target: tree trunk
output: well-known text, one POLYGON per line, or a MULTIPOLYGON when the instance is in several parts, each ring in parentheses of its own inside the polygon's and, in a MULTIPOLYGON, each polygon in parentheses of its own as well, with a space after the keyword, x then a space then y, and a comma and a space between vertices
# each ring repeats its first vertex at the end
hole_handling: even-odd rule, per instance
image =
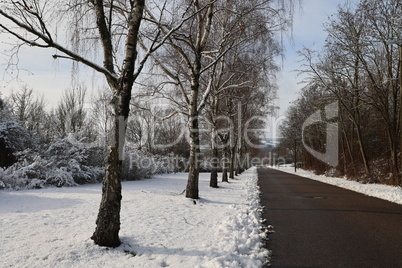
POLYGON ((196 117, 190 120, 190 124, 192 129, 190 129, 190 157, 189 170, 188 181, 186 189, 186 198, 198 199, 199 197, 198 180, 199 182, 199 165, 197 157, 198 157, 200 153, 199 144, 198 118, 196 117))
MULTIPOLYGON (((214 188, 218 188, 218 161, 217 163, 218 155, 218 151, 216 143, 216 136, 214 135, 213 134, 211 139, 212 143, 212 149, 213 155, 211 172, 210 177, 210 187, 214 188)), ((213 131, 215 131, 214 129, 213 131)))
POLYGON ((199 122, 197 106, 197 102, 199 86, 199 78, 194 78, 191 88, 191 100, 189 112, 190 116, 189 120, 190 144, 190 149, 189 170, 188 181, 186 189, 186 198, 199 199, 199 190, 198 186, 199 178, 199 164, 197 159, 200 154, 199 127, 199 122))
MULTIPOLYGON (((347 145, 346 146, 346 152, 344 149, 344 168, 345 174, 349 175, 352 174, 353 176, 357 174, 356 167, 354 160, 354 158, 352 152, 351 144, 349 141, 349 136, 348 136, 346 126, 344 126, 344 122, 343 120, 342 113, 341 112, 340 121, 340 126, 343 136, 343 141, 344 139, 343 146, 347 145), (348 164, 347 157, 349 158, 350 162, 350 164, 348 164), (352 167, 353 171, 349 170, 350 165, 352 167)), ((351 130, 352 134, 354 131, 353 124, 352 126, 352 132, 351 130)))
POLYGON ((222 182, 228 182, 227 165, 226 159, 227 157, 226 148, 223 149, 222 167, 222 182))
POLYGON ((399 174, 398 160, 397 153, 397 148, 395 140, 397 139, 392 135, 394 134, 390 132, 393 130, 389 128, 391 127, 386 128, 389 130, 387 132, 388 136, 389 146, 392 163, 392 172, 394 175, 399 174))
POLYGON ((231 151, 230 154, 229 171, 229 177, 230 179, 234 179, 235 165, 234 166, 235 162, 235 157, 234 148, 229 151, 231 151))
POLYGON ((120 222, 120 212, 122 195, 121 194, 121 183, 120 179, 121 171, 121 148, 123 145, 124 140, 121 140, 121 135, 120 131, 124 126, 125 121, 118 115, 116 107, 114 107, 114 117, 111 125, 106 158, 105 161, 105 176, 102 185, 102 197, 96 223, 96 228, 91 238, 97 245, 111 247, 118 247, 121 243, 119 238, 120 222))
POLYGON ((366 152, 362 139, 361 128, 360 130, 360 125, 356 125, 356 132, 358 140, 358 143, 360 151, 364 166, 366 175, 370 175, 371 171, 368 162, 366 152))
POLYGON ((400 176, 399 171, 398 160, 397 149, 397 145, 396 140, 397 132, 395 132, 393 127, 392 127, 390 122, 386 122, 387 124, 387 134, 389 146, 390 156, 392 165, 391 172, 392 170, 392 175, 391 184, 394 185, 399 185, 400 176))
POLYGON ((230 179, 234 179, 235 170, 236 166, 235 167, 236 153, 236 148, 238 147, 237 140, 234 134, 234 131, 231 131, 231 136, 230 149, 229 147, 230 152, 230 156, 229 171, 229 177, 230 179))
POLYGON ((210 178, 210 187, 214 188, 218 188, 218 169, 219 165, 218 156, 218 144, 217 146, 218 141, 217 126, 216 118, 218 106, 218 99, 217 95, 213 95, 212 98, 211 112, 212 122, 211 140, 212 158, 212 163, 210 178))
POLYGON ((218 170, 217 165, 216 163, 212 163, 213 166, 212 166, 210 178, 210 187, 215 188, 219 188, 218 183, 218 170))
POLYGON ((228 178, 227 169, 226 167, 223 167, 222 172, 222 182, 228 182, 228 178))
POLYGON ((241 168, 242 156, 243 158, 241 147, 242 142, 241 141, 241 135, 239 135, 239 140, 236 147, 237 148, 237 152, 236 167, 236 171, 235 175, 237 176, 241 174, 242 172, 241 168))
MULTIPOLYGON (((247 158, 248 158, 248 156, 246 152, 246 146, 244 138, 242 138, 240 144, 240 159, 247 158)), ((240 167, 239 173, 243 173, 244 171, 248 169, 248 167, 249 161, 244 161, 245 165, 243 163, 240 167)))
POLYGON ((240 175, 242 172, 240 164, 237 164, 236 171, 236 176, 240 175))
MULTIPOLYGON (((139 28, 142 20, 145 2, 144 0, 131 1, 131 11, 128 17, 128 27, 123 64, 120 79, 112 79, 112 77, 106 77, 109 84, 114 93, 113 99, 111 101, 113 116, 113 120, 110 131, 110 139, 108 142, 108 149, 105 164, 105 176, 103 180, 102 193, 102 198, 96 223, 96 228, 94 233, 91 237, 95 243, 101 246, 116 247, 121 244, 118 234, 120 229, 121 187, 121 165, 123 158, 123 151, 125 139, 126 125, 130 109, 131 92, 135 78, 134 74, 135 70, 135 63, 137 56, 136 46, 137 46, 139 28)), ((96 1, 95 5, 97 13, 97 21, 104 51, 104 65, 106 69, 113 73, 113 54, 112 43, 105 19, 102 1, 96 1)))

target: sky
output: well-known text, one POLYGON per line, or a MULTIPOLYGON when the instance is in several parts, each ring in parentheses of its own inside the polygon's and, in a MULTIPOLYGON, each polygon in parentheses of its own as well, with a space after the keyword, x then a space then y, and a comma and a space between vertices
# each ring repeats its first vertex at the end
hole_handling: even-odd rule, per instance
MULTIPOLYGON (((298 76, 295 70, 300 68, 300 58, 296 52, 300 50, 304 47, 315 49, 320 49, 324 43, 326 36, 322 26, 329 16, 335 13, 339 4, 344 4, 347 0, 302 0, 302 9, 297 8, 294 21, 292 40, 287 37, 284 38, 285 52, 285 58, 282 60, 279 59, 282 70, 278 77, 278 83, 279 89, 276 104, 280 109, 277 116, 283 116, 290 103, 295 100, 300 89, 304 86, 298 83, 303 79, 298 76)), ((4 77, 3 73, 8 61, 8 56, 0 54, 0 94, 6 96, 10 94, 11 90, 18 90, 21 86, 25 84, 32 88, 40 94, 43 94, 49 107, 54 107, 61 97, 64 90, 70 87, 71 83, 71 63, 64 59, 54 60, 52 56, 56 51, 52 49, 26 48, 20 51, 19 60, 19 64, 20 70, 17 79, 10 81, 10 77, 4 77), (25 68, 30 71, 24 71, 25 68)), ((89 70, 85 67, 81 67, 79 73, 81 78, 86 80, 88 89, 92 91, 94 87, 99 87, 98 81, 103 81, 101 76, 94 76, 93 72, 89 70)), ((0 39, 2 43, 7 42, 9 38, 2 35, 0 39)), ((0 44, 0 50, 4 49, 4 44, 0 44)))
MULTIPOLYGON (((299 76, 296 70, 301 68, 302 62, 300 62, 302 58, 298 55, 297 51, 301 51, 304 47, 312 49, 319 50, 323 47, 327 35, 324 29, 323 24, 328 21, 328 17, 335 13, 336 13, 338 6, 345 4, 348 0, 303 0, 302 6, 302 10, 296 10, 294 21, 292 40, 288 39, 290 38, 285 39, 285 60, 281 63, 282 67, 282 71, 278 76, 278 85, 279 89, 278 94, 278 98, 276 103, 280 108, 279 112, 277 116, 284 116, 288 107, 291 102, 296 100, 298 96, 298 93, 303 86, 302 82, 303 78, 299 76)), ((349 0, 352 3, 357 1, 349 0)))

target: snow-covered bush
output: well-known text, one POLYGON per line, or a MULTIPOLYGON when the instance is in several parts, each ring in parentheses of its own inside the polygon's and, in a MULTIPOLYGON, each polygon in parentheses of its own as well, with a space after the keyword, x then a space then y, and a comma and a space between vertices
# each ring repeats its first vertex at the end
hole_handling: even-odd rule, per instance
POLYGON ((2 180, 4 176, 4 171, 0 166, 0 190, 1 190, 7 187, 6 186, 6 185, 2 180))
MULTIPOLYGON (((0 170, 0 189, 8 188, 17 189, 27 188, 32 189, 42 188, 48 186, 64 187, 65 186, 75 186, 81 184, 100 182, 104 175, 104 161, 105 151, 104 147, 94 146, 80 143, 70 137, 63 139, 59 139, 48 145, 43 148, 36 147, 15 153, 15 156, 18 161, 9 167, 0 170)), ((181 158, 153 155, 134 148, 126 148, 122 165, 122 180, 136 180, 148 178, 155 174, 171 173, 173 172, 184 171, 187 165, 185 160, 181 158)))
POLYGON ((12 118, 12 116, 10 112, 7 108, 5 102, 1 99, 1 95, 0 98, 0 123, 6 121, 10 121, 12 118))
POLYGON ((11 113, 6 106, 6 105, 0 97, 0 167, 7 167, 11 165, 17 161, 16 153, 25 149, 31 145, 31 138, 29 132, 13 119, 13 117, 11 113))
POLYGON ((32 145, 30 134, 18 123, 10 120, 11 121, 6 121, 0 122, 0 167, 7 167, 11 165, 18 160, 16 156, 17 152, 24 150, 32 145))
MULTIPOLYGON (((7 108, 5 104, 0 98, 0 189, 9 188, 17 189, 24 188, 42 188, 50 185, 60 187, 97 182, 101 181, 104 175, 104 165, 105 151, 104 144, 97 143, 96 136, 85 128, 81 128, 73 133, 69 133, 65 138, 55 140, 57 131, 51 130, 44 133, 42 138, 32 138, 34 132, 27 130, 13 118, 12 114, 7 108)), ((155 174, 168 173, 180 171, 187 166, 185 161, 177 158, 154 155, 143 151, 127 147, 122 165, 122 180, 135 180, 148 178, 155 174)), ((51 129, 55 124, 51 120, 47 129, 51 129)), ((55 117, 51 114, 49 120, 55 117)))
POLYGON ((5 184, 6 188, 12 188, 16 189, 23 188, 42 188, 50 185, 59 187, 66 186, 74 186, 80 184, 98 182, 102 179, 103 173, 103 167, 87 165, 87 160, 88 156, 85 148, 81 148, 64 139, 61 139, 56 141, 40 153, 31 149, 19 153, 19 161, 13 165, 4 170, 0 174, 0 180, 5 184))

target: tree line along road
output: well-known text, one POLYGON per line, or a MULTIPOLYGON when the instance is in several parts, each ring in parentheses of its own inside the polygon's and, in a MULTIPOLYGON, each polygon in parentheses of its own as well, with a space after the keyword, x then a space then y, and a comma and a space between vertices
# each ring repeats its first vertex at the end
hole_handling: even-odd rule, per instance
POLYGON ((265 208, 262 216, 266 221, 266 225, 273 225, 273 232, 269 234, 266 247, 272 251, 271 262, 271 267, 381 267, 387 268, 396 267, 402 267, 402 206, 358 193, 291 174, 267 168, 260 168, 258 172, 261 195, 261 203, 265 208))

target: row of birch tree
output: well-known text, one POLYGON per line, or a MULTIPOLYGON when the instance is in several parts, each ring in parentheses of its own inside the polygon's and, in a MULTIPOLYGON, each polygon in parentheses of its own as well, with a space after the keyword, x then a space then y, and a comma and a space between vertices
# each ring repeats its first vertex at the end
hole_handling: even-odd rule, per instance
MULTIPOLYGON (((20 46, 26 45, 40 49, 54 49, 54 59, 73 62, 73 70, 79 70, 78 66, 85 66, 102 75, 109 88, 107 113, 108 119, 107 131, 108 135, 101 203, 92 240, 98 245, 115 247, 119 245, 121 194, 121 164, 126 134, 137 127, 128 125, 130 110, 138 112, 155 111, 147 106, 157 103, 169 104, 169 108, 158 112, 155 117, 165 121, 180 114, 185 118, 189 141, 189 174, 185 197, 199 199, 198 180, 200 170, 198 158, 201 153, 200 126, 210 124, 212 150, 215 154, 220 144, 228 144, 222 154, 227 157, 231 177, 235 169, 235 155, 245 154, 246 144, 244 135, 240 134, 245 122, 255 116, 262 116, 267 113, 269 100, 274 97, 274 76, 277 69, 274 58, 281 53, 280 35, 291 25, 295 2, 288 0, 259 0, 243 1, 221 0, 178 0, 174 1, 116 0, 68 0, 56 1, 34 0, 6 1, 0 3, 1 34, 7 34, 18 40, 12 53, 18 53, 20 46), (60 31, 67 34, 60 37, 60 31), (232 120, 241 117, 240 121, 232 120)), ((215 177, 210 186, 217 187, 215 177)), ((10 64, 8 72, 16 66, 10 64)))

